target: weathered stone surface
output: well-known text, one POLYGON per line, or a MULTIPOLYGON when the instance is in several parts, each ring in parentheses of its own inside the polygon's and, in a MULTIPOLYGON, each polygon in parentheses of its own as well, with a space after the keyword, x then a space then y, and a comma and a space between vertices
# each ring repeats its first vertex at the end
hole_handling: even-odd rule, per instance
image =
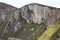
POLYGON ((8 40, 9 37, 14 37, 14 39, 17 38, 21 39, 20 38, 23 40, 35 40, 40 36, 38 35, 42 35, 42 34, 48 27, 49 26, 55 21, 59 18, 60 18, 60 9, 46 6, 34 3, 30 4, 20 8, 16 8, 10 5, 4 3, 0 3, 0 31, 1 29, 0 34, 0 39, 3 40, 8 40))
POLYGON ((28 5, 27 5, 21 8, 20 11, 21 9, 21 14, 22 16, 28 23, 33 21, 33 23, 41 24, 39 23, 43 22, 47 22, 47 26, 48 25, 52 23, 58 19, 59 17, 60 19, 60 13, 57 11, 60 11, 59 9, 52 8, 46 7, 48 6, 43 6, 36 4, 30 4, 28 5))

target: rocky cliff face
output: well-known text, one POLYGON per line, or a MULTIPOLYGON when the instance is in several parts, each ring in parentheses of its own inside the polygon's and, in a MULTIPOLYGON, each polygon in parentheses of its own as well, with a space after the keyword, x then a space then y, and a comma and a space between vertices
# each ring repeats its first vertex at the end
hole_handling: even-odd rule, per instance
MULTIPOLYGON (((18 39, 25 40, 37 40, 37 39, 41 34, 42 36, 42 34, 48 27, 49 26, 55 21, 59 18, 60 18, 60 9, 46 6, 34 3, 30 4, 18 9, 18 8, 13 7, 13 6, 2 3, 0 3, 0 40, 8 40, 10 36, 11 37, 16 37, 13 39, 17 38, 16 39, 20 38, 18 39)), ((12 38, 11 40, 13 40, 12 38)))
MULTIPOLYGON (((10 21, 13 22, 12 16, 13 18, 13 13, 12 12, 18 9, 10 5, 4 3, 0 3, 0 30, 1 28, 0 33, 0 38, 5 36, 6 33, 8 33, 12 25, 12 23, 10 23, 10 21)), ((2 40, 2 39, 1 38, 1 40, 2 40)))
POLYGON ((17 9, 17 8, 14 7, 10 5, 2 3, 0 3, 0 24, 7 18, 9 13, 17 9))
POLYGON ((60 10, 58 9, 53 8, 45 6, 44 6, 37 4, 30 4, 28 5, 27 5, 21 8, 20 11, 21 9, 21 14, 24 19, 29 23, 31 22, 39 24, 42 22, 47 22, 48 25, 52 23, 57 19, 60 18, 59 14, 60 16, 60 11, 59 13, 60 10))

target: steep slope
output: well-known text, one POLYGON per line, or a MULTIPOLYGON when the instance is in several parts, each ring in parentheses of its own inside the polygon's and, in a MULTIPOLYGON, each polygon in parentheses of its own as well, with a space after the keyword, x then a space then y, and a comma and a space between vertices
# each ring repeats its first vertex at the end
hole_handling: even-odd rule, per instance
POLYGON ((10 5, 3 3, 0 2, 0 24, 4 21, 7 16, 8 18, 8 14, 13 11, 17 9, 17 8, 14 7, 10 5))
MULTIPOLYGON (((38 29, 35 29, 35 30, 38 30, 37 33, 34 32, 31 34, 35 36, 30 36, 30 37, 28 37, 28 40, 37 40, 38 37, 40 36, 36 36, 37 34, 39 34, 38 31, 41 33, 42 32, 43 34, 42 29, 45 31, 47 29, 50 27, 51 24, 53 24, 56 20, 60 18, 60 9, 57 8, 54 8, 54 7, 49 7, 49 6, 40 5, 40 4, 33 3, 25 6, 24 7, 20 8, 20 10, 21 12, 20 12, 23 19, 25 19, 27 23, 33 23, 37 25, 40 25, 41 23, 44 23, 46 26, 42 26, 43 27, 47 28, 45 30, 42 28, 41 30, 39 30, 39 28, 37 28, 37 27, 39 27, 39 26, 37 26, 36 28, 38 29), (41 31, 41 32, 40 31, 41 31), (34 33, 34 34, 33 33, 34 33), (35 34, 35 35, 34 35, 35 34), (31 38, 30 38, 31 37, 31 38)), ((24 39, 25 40, 25 39, 27 40, 26 38, 24 39)), ((41 28, 41 26, 40 27, 41 28)), ((41 36, 41 34, 40 35, 41 36)), ((58 29, 57 29, 58 30, 58 29)), ((26 34, 27 34, 27 33, 26 34)))
POLYGON ((12 6, 4 3, 0 3, 1 7, 0 5, 0 40, 37 40, 37 38, 41 36, 44 32, 45 30, 49 28, 49 26, 55 22, 56 20, 60 18, 60 9, 52 7, 41 5, 36 3, 32 3, 24 6, 20 8, 19 9, 12 6))
POLYGON ((42 35, 42 36, 39 37, 38 40, 50 40, 51 36, 60 28, 60 19, 56 20, 56 22, 53 22, 55 23, 51 25, 42 35))
POLYGON ((21 8, 20 9, 22 17, 23 18, 29 23, 31 22, 39 24, 42 22, 46 22, 47 24, 48 25, 49 25, 55 21, 56 21, 56 19, 60 18, 60 10, 59 9, 47 6, 36 4, 38 3, 33 3, 28 5, 27 5, 21 8))
POLYGON ((8 27, 5 25, 8 25, 8 20, 10 16, 11 18, 11 13, 17 9, 17 8, 14 7, 10 5, 3 3, 0 2, 0 39, 4 33, 8 31, 6 30, 10 30, 5 28, 8 28, 9 26, 8 27))

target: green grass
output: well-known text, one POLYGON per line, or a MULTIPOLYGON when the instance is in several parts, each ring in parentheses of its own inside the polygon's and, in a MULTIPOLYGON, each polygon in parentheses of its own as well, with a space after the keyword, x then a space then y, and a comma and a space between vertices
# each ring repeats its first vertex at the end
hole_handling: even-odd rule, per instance
POLYGON ((49 27, 38 39, 36 40, 49 40, 54 33, 60 28, 60 19, 59 19, 56 21, 50 26, 49 27))
POLYGON ((40 25, 36 25, 36 28, 34 32, 33 31, 34 35, 29 35, 31 36, 30 39, 31 40, 37 40, 37 38, 43 34, 46 29, 46 24, 42 23, 40 25))
POLYGON ((31 23, 26 23, 22 26, 25 28, 31 28, 35 26, 35 24, 31 23))

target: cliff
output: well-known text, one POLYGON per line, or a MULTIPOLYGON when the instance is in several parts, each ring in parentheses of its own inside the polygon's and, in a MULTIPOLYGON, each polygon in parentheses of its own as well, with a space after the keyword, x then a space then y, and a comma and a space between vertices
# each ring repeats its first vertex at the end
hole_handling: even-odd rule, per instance
POLYGON ((4 3, 0 3, 0 40, 7 40, 11 38, 12 36, 12 39, 11 40, 13 40, 13 38, 15 38, 18 40, 18 39, 23 40, 37 40, 37 38, 41 36, 44 32, 45 30, 49 28, 49 26, 55 22, 56 20, 60 18, 60 9, 56 8, 43 5, 35 3, 32 3, 24 6, 20 8, 16 8, 10 5, 4 3))
POLYGON ((34 3, 27 5, 21 8, 20 9, 22 17, 29 23, 31 22, 39 24, 42 22, 46 22, 48 25, 52 23, 59 18, 60 18, 60 10, 56 8, 45 6, 34 3))

